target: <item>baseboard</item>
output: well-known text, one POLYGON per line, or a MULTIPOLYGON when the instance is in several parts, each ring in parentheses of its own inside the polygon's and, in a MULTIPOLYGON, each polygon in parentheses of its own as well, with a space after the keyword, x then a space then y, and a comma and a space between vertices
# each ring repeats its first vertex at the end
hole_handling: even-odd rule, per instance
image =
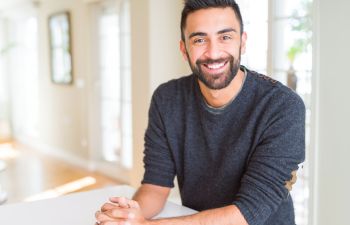
POLYGON ((129 170, 117 166, 111 165, 107 163, 96 163, 95 167, 98 172, 103 174, 107 176, 115 179, 125 184, 130 184, 130 171, 127 171, 129 170))
POLYGON ((68 150, 48 145, 49 144, 42 143, 38 141, 33 140, 29 138, 23 137, 16 137, 15 139, 17 143, 22 144, 31 148, 41 153, 61 160, 67 163, 80 168, 90 171, 94 171, 96 170, 95 165, 88 160, 82 158, 70 153, 69 152, 68 150))
POLYGON ((68 150, 56 147, 51 146, 29 138, 23 137, 16 137, 15 139, 17 143, 22 144, 31 148, 43 154, 56 158, 74 166, 93 172, 97 171, 98 172, 107 176, 115 179, 128 185, 130 181, 130 171, 116 166, 108 165, 108 163, 100 163, 94 162, 90 160, 81 158, 75 155, 71 154, 68 150))

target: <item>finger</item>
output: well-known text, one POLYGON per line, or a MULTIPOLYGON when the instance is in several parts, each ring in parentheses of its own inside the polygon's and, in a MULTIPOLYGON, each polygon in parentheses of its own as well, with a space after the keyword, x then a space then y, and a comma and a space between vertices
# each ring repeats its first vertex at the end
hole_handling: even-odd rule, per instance
POLYGON ((128 203, 130 208, 139 209, 140 209, 140 207, 137 201, 131 200, 130 199, 129 203, 128 203))
POLYGON ((108 221, 100 223, 99 225, 131 225, 131 223, 125 220, 114 220, 112 221, 108 221))
POLYGON ((116 203, 119 204, 120 207, 125 208, 129 208, 128 202, 130 201, 130 200, 124 197, 113 197, 109 199, 112 203, 116 203))
POLYGON ((120 207, 119 206, 119 204, 106 203, 101 207, 101 211, 104 212, 112 209, 120 207))
POLYGON ((134 208, 139 209, 140 207, 138 203, 139 202, 137 202, 133 200, 121 197, 112 197, 111 196, 110 201, 115 203, 119 205, 120 207, 129 208, 134 208))
POLYGON ((106 215, 112 218, 125 219, 131 219, 135 218, 135 213, 131 212, 131 211, 126 209, 118 208, 119 209, 114 209, 104 212, 106 215))
POLYGON ((116 221, 105 221, 107 222, 103 222, 98 225, 120 225, 120 223, 116 221))
POLYGON ((111 221, 116 218, 113 218, 106 214, 99 211, 98 210, 95 214, 95 216, 96 220, 99 224, 103 222, 111 221))

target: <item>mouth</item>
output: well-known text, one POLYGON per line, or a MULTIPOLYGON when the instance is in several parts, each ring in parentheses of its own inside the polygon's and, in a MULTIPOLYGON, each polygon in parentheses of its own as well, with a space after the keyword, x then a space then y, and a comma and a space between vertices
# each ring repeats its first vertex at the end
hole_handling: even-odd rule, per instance
POLYGON ((228 63, 228 61, 221 61, 223 62, 207 63, 203 63, 202 65, 207 72, 216 74, 219 73, 223 72, 224 71, 226 66, 228 63))

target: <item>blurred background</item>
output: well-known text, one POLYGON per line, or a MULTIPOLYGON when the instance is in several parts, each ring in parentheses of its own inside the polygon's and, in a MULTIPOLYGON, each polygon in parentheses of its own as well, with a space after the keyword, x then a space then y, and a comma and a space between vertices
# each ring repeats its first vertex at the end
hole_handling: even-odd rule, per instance
MULTIPOLYGON (((150 99, 155 88, 161 83, 191 73, 187 64, 182 58, 178 49, 180 37, 180 16, 183 5, 183 0, 0 0, 0 205, 55 197, 70 193, 120 184, 129 184, 137 188, 143 175, 143 138, 147 123, 147 116, 150 99)), ((263 73, 286 84, 302 97, 307 108, 306 121, 306 145, 307 159, 299 171, 299 179, 292 192, 298 225, 347 224, 347 206, 350 199, 348 194, 350 165, 348 161, 350 150, 348 141, 350 122, 350 110, 348 86, 350 79, 346 65, 349 58, 350 19, 346 15, 346 9, 350 7, 350 2, 345 0, 236 0, 240 5, 248 38, 246 54, 242 57, 242 64, 253 70, 263 73)), ((180 202, 176 189, 171 197, 173 201, 180 202)))

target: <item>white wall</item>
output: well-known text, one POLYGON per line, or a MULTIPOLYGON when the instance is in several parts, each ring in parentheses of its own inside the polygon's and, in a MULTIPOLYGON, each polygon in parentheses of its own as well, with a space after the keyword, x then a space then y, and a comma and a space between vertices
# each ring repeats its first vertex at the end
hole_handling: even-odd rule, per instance
POLYGON ((131 175, 131 183, 134 187, 140 185, 144 170, 142 161, 144 146, 144 135, 147 125, 150 99, 154 90, 159 84, 169 80, 190 73, 187 64, 182 58, 179 50, 180 30, 180 16, 182 8, 182 0, 171 1, 157 0, 131 0, 132 46, 132 62, 133 90, 132 94, 133 106, 133 134, 134 160, 134 168, 131 175))
POLYGON ((349 211, 350 197, 349 193, 350 181, 350 144, 349 140, 350 118, 350 91, 350 75, 348 67, 350 58, 349 54, 350 50, 350 21, 348 10, 350 7, 350 1, 346 0, 335 0, 331 1, 323 0, 314 0, 316 5, 315 36, 315 76, 316 80, 314 89, 317 95, 316 114, 318 126, 316 126, 316 140, 315 145, 316 153, 316 170, 313 177, 315 180, 315 188, 311 193, 314 197, 314 204, 316 212, 316 219, 312 225, 344 225, 349 224, 349 211))
POLYGON ((159 84, 178 77, 190 74, 190 70, 189 67, 182 57, 179 48, 179 42, 181 38, 180 22, 183 5, 182 0, 171 1, 157 0, 150 0, 150 48, 151 50, 150 55, 152 60, 150 66, 152 80, 151 81, 151 88, 152 92, 159 84))
MULTIPOLYGON (((39 50, 39 115, 38 138, 34 141, 27 137, 17 136, 19 140, 38 148, 52 150, 57 155, 67 159, 72 158, 71 162, 87 166, 91 155, 95 150, 90 148, 88 138, 94 138, 91 131, 93 127, 89 125, 91 104, 92 80, 93 73, 92 68, 94 50, 91 32, 93 32, 90 17, 91 4, 101 0, 39 0, 36 5, 38 14, 39 50), (61 85, 53 84, 50 77, 50 56, 48 34, 48 18, 52 13, 69 10, 71 14, 73 65, 74 85, 61 85)), ((180 29, 180 16, 183 0, 170 1, 158 0, 131 0, 132 68, 133 131, 134 167, 131 172, 131 183, 135 186, 139 186, 143 173, 143 165, 142 161, 144 144, 143 138, 147 124, 150 99, 154 90, 159 84, 176 77, 190 73, 187 64, 183 59, 179 51, 180 29)), ((15 9, 22 8, 23 2, 27 2, 28 5, 33 6, 30 0, 18 0, 6 5, 0 4, 4 11, 10 14, 9 8, 15 9)))
POLYGON ((88 20, 87 5, 81 1, 62 0, 58 1, 54 0, 41 0, 40 5, 38 9, 39 13, 39 86, 40 99, 39 114, 40 121, 39 126, 40 142, 46 145, 65 151, 71 155, 84 159, 88 159, 88 150, 86 145, 87 133, 87 94, 88 90, 77 86, 78 80, 86 83, 88 71, 86 66, 88 61, 86 51, 88 44, 88 23, 83 22, 88 20), (48 17, 54 13, 69 10, 71 14, 72 37, 73 69, 74 85, 58 85, 52 83, 50 75, 50 57, 48 33, 48 17))
POLYGON ((133 86, 132 91, 133 133, 133 146, 134 150, 133 159, 133 170, 131 174, 131 182, 133 186, 137 187, 140 183, 143 172, 142 160, 143 146, 143 138, 147 123, 147 113, 150 96, 150 68, 149 64, 151 60, 149 56, 150 48, 148 44, 150 40, 149 33, 149 1, 147 0, 141 1, 131 0, 130 4, 131 12, 131 33, 132 41, 131 39, 132 57, 132 80, 133 86))
MULTIPOLYGON (((12 19, 29 12, 31 16, 36 15, 38 19, 39 73, 39 82, 38 86, 39 98, 39 112, 38 136, 34 139, 20 132, 14 133, 16 140, 24 143, 36 148, 50 152, 62 157, 80 166, 88 167, 89 152, 89 147, 87 144, 88 133, 87 108, 89 91, 86 84, 89 77, 89 57, 88 53, 90 44, 89 34, 90 30, 88 6, 88 2, 83 0, 40 0, 33 4, 31 0, 20 0, 12 1, 6 0, 1 2, 0 7, 2 11, 2 15, 12 19), (51 14, 68 10, 71 14, 72 36, 73 66, 74 85, 58 85, 52 83, 50 75, 50 55, 48 35, 48 18, 51 14)), ((18 74, 20 76, 27 76, 23 71, 18 74)), ((16 101, 17 103, 22 104, 27 102, 16 101)), ((16 93, 16 88, 12 90, 16 93)), ((23 114, 23 110, 18 113, 23 114)))

